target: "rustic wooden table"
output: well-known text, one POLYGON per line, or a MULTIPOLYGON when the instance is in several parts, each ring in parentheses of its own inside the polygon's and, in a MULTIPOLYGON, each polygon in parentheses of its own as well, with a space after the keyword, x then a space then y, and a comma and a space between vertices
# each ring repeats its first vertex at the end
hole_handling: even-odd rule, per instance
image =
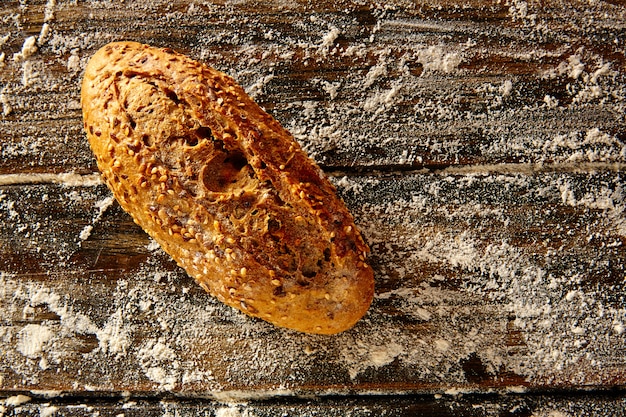
POLYGON ((3 0, 0 9, 0 394, 0 415, 106 415, 117 416, 198 415, 234 416, 315 415, 533 416, 626 416, 626 186, 626 3, 622 0, 559 1, 485 0, 366 1, 142 0, 3 0), (377 294, 370 312, 354 329, 336 336, 311 336, 273 327, 224 306, 206 294, 153 243, 116 204, 99 177, 82 129, 78 87, 87 60, 101 45, 122 39, 172 47, 234 76, 252 96, 287 127, 336 184, 371 247, 377 294))

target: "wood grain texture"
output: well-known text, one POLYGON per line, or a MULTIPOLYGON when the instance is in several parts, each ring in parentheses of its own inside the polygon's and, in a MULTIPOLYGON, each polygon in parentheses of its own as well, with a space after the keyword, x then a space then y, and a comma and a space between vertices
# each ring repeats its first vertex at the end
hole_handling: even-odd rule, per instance
POLYGON ((503 1, 341 2, 112 1, 5 1, 0 16, 0 391, 4 397, 24 392, 34 398, 29 404, 4 407, 8 413, 36 415, 51 405, 67 415, 81 414, 84 403, 102 415, 200 415, 348 414, 561 416, 625 414, 621 390, 626 384, 625 238, 626 96, 626 5, 620 1, 503 1), (95 164, 82 131, 79 101, 80 79, 87 59, 104 43, 124 39, 172 47, 235 77, 258 102, 286 126, 332 178, 371 246, 376 279, 376 299, 365 320, 350 332, 333 338, 301 335, 249 319, 208 297, 124 214, 95 175, 95 164), (270 397, 271 401, 231 407, 218 402, 270 397), (117 402, 120 391, 140 399, 132 407, 117 402), (580 390, 614 389, 617 395, 582 395, 580 390), (90 397, 90 392, 113 393, 115 400, 90 397), (323 395, 318 402, 299 399, 301 395, 323 395), (171 394, 186 401, 160 402, 171 394), (398 394, 391 403, 385 395, 398 394))

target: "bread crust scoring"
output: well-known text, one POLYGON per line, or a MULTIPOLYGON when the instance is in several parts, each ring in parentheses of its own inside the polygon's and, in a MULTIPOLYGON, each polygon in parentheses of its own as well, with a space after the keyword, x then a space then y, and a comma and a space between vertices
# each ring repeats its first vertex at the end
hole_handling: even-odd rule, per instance
POLYGON ((365 261, 369 251, 344 204, 336 195, 336 190, 288 132, 258 105, 228 76, 169 49, 160 49, 133 42, 117 42, 102 47, 89 61, 83 80, 81 95, 85 130, 104 180, 124 210, 207 291, 226 304, 280 326, 310 333, 333 334, 349 329, 365 314, 373 298, 373 272, 365 261))

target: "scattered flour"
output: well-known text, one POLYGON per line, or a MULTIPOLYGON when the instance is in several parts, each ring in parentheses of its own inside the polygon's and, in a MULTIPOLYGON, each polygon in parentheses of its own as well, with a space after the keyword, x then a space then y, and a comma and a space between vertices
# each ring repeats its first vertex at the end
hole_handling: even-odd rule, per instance
POLYGON ((31 401, 31 397, 24 395, 20 394, 15 396, 9 397, 3 400, 0 400, 5 406, 9 406, 16 407, 27 403, 31 401))
POLYGON ((37 39, 35 36, 31 36, 26 38, 20 52, 13 55, 13 60, 16 62, 22 62, 27 60, 36 53, 38 49, 37 46, 37 39))
POLYGON ((381 76, 386 76, 388 72, 387 69, 387 63, 383 61, 380 63, 371 67, 365 76, 363 84, 363 88, 368 88, 372 86, 381 76))
POLYGON ((147 377, 151 380, 158 383, 161 388, 167 390, 173 389, 179 381, 180 375, 178 368, 177 356, 172 348, 168 346, 161 340, 148 340, 139 349, 137 353, 137 357, 147 377))
POLYGON ((533 413, 531 417, 572 417, 572 415, 558 410, 543 410, 537 413, 533 413))
POLYGON ((255 417, 255 414, 246 409, 241 410, 241 406, 237 405, 233 405, 231 406, 218 408, 215 413, 215 417, 255 417))
MULTIPOLYGON (((14 373, 33 384, 42 384, 41 375, 69 363, 80 364, 78 383, 98 389, 131 389, 136 384, 153 383, 154 389, 178 392, 200 387, 216 392, 232 392, 244 380, 252 386, 268 386, 268 392, 296 389, 316 374, 317 383, 354 384, 401 369, 408 381, 426 381, 464 388, 468 377, 463 363, 479 360, 487 378, 496 378, 502 372, 512 372, 520 378, 515 385, 541 384, 553 377, 581 384, 607 375, 575 373, 581 362, 598 369, 612 369, 612 350, 624 345, 626 310, 597 284, 582 282, 584 268, 601 275, 604 259, 598 258, 596 267, 574 257, 561 264, 558 258, 576 256, 575 248, 552 252, 547 242, 537 241, 530 250, 499 237, 499 230, 506 230, 524 205, 561 209, 582 215, 586 222, 593 225, 592 242, 606 243, 608 252, 619 250, 616 237, 622 232, 625 206, 620 176, 611 172, 585 176, 585 183, 572 174, 529 175, 517 174, 440 174, 410 174, 394 179, 345 176, 333 178, 346 202, 351 206, 369 244, 377 271, 378 291, 370 313, 351 331, 330 338, 297 334, 247 317, 214 301, 171 264, 154 243, 140 267, 109 283, 110 278, 94 270, 88 279, 75 269, 63 275, 87 283, 81 293, 51 275, 48 279, 33 281, 6 273, 0 277, 0 305, 11 315, 23 316, 27 323, 0 330, 0 347, 9 353, 3 375, 14 373), (122 375, 123 386, 108 386, 109 372, 122 375), (510 344, 511 329, 520 333, 520 342, 510 344), (390 325, 398 316, 409 327, 390 325), (47 319, 28 323, 43 311, 47 319), (457 277, 453 288, 447 282, 449 276, 457 277)), ((104 217, 110 200, 102 195, 103 186, 60 190, 72 204, 81 204, 86 196, 104 217)), ((573 246, 587 235, 583 226, 556 224, 552 235, 573 246)), ((18 224, 29 214, 18 207, 19 202, 6 196, 0 199, 3 214, 18 224)), ((523 216, 529 224, 547 217, 523 210, 523 216)), ((605 141, 596 131, 591 140, 605 141)))
POLYGON ((131 343, 128 330, 126 326, 126 322, 123 316, 124 312, 121 308, 118 308, 109 318, 101 329, 96 330, 95 334, 98 339, 100 349, 106 354, 109 353, 117 355, 125 355, 131 343))
POLYGON ((17 350, 24 355, 30 357, 35 357, 40 356, 46 343, 53 337, 53 334, 49 327, 44 325, 32 324, 27 324, 18 334, 17 350))
MULTIPOLYGON (((193 287, 193 282, 161 260, 162 252, 150 241, 148 260, 121 278, 73 269, 63 277, 77 275, 76 282, 57 282, 54 275, 33 281, 7 272, 0 276, 0 306, 28 320, 42 310, 48 313, 43 321, 0 330, 0 347, 9 354, 0 371, 17 375, 23 384, 51 384, 41 374, 76 365, 76 389, 131 389, 151 383, 155 390, 182 392, 199 387, 217 394, 245 390, 241 383, 267 386, 269 394, 295 392, 315 374, 329 385, 350 387, 375 376, 402 370, 408 381, 428 381, 439 385, 466 387, 469 378, 462 364, 474 357, 484 366, 487 379, 512 371, 525 383, 541 384, 554 378, 571 383, 590 383, 589 376, 575 373, 582 363, 601 371, 615 365, 612 349, 623 349, 626 317, 623 306, 606 297, 600 283, 585 283, 574 266, 558 265, 558 255, 576 253, 542 248, 549 243, 537 238, 534 253, 505 239, 486 240, 481 232, 495 224, 505 230, 514 220, 506 207, 488 202, 467 206, 461 192, 455 201, 439 201, 450 193, 445 187, 467 190, 477 183, 497 182, 495 189, 520 190, 518 184, 530 180, 522 175, 454 175, 395 191, 388 201, 353 205, 373 251, 380 286, 372 310, 356 329, 331 339, 291 333, 248 318, 221 305, 193 287), (410 329, 390 325, 397 316, 411 323, 410 329), (519 343, 510 343, 511 328, 521 333, 519 343), (449 276, 458 277, 457 288, 447 288, 449 276), (457 228, 442 231, 437 220, 457 228), (84 292, 67 287, 84 284, 84 292)), ((312 90, 319 88, 331 101, 287 101, 285 118, 298 139, 322 162, 350 165, 421 164, 422 153, 442 164, 459 162, 467 143, 475 145, 474 136, 484 138, 477 153, 493 160, 625 163, 626 145, 611 130, 614 114, 623 114, 623 83, 616 62, 604 62, 582 50, 554 52, 562 61, 546 71, 545 80, 566 81, 567 89, 540 94, 530 103, 513 101, 524 87, 523 77, 503 80, 492 75, 461 85, 450 81, 463 74, 461 64, 482 52, 475 41, 462 45, 447 43, 441 34, 459 29, 453 22, 419 23, 427 31, 393 31, 411 26, 387 16, 382 6, 369 33, 352 42, 360 25, 348 20, 297 22, 304 34, 299 39, 285 38, 261 51, 238 33, 211 29, 191 46, 198 55, 220 63, 214 45, 228 41, 239 58, 229 70, 242 76, 251 93, 263 101, 271 92, 270 83, 281 84, 280 67, 301 54, 303 64, 326 59, 352 60, 361 71, 341 80, 320 78, 310 81, 312 90), (602 99, 611 110, 608 118, 566 125, 602 99), (553 134, 536 134, 527 127, 545 116, 553 134), (391 45, 384 54, 372 42, 375 37, 391 45), (462 120, 469 139, 464 143, 455 120, 462 120), (469 96, 479 110, 468 107, 469 96), (467 120, 476 121, 473 131, 467 120)), ((111 32, 66 35, 53 29, 58 8, 69 5, 47 0, 40 35, 26 38, 20 51, 0 63, 21 72, 21 80, 0 90, 3 117, 34 109, 45 115, 58 114, 27 98, 51 77, 42 59, 43 48, 57 56, 68 70, 69 96, 76 96, 76 78, 84 66, 86 53, 119 35, 111 32)), ((550 206, 588 209, 595 228, 605 235, 589 234, 589 243, 616 250, 626 233, 622 179, 581 190, 580 183, 564 177, 553 186, 528 187, 551 199, 550 206)), ((25 227, 19 235, 30 239, 36 231, 27 212, 3 193, 0 198, 3 221, 25 227)), ((42 139, 23 133, 22 143, 3 145, 1 157, 30 159, 48 149, 42 139)), ((536 25, 535 4, 518 0, 507 3, 510 20, 521 25, 536 25)), ((341 178, 337 182, 343 193, 372 195, 382 181, 341 178)), ((100 195, 90 224, 77 233, 79 245, 86 240, 113 200, 100 195)), ((253 416, 238 405, 219 408, 218 415, 253 416)), ((518 60, 542 59, 529 53, 503 50, 503 56, 518 60)), ((209 6, 197 1, 181 13, 196 16, 209 6)), ((280 39, 280 31, 264 28, 262 34, 265 40, 280 39)), ((67 192, 67 201, 79 205, 83 194, 67 192)), ((57 138, 80 136, 75 132, 55 132, 57 138)), ((555 410, 536 415, 556 417, 567 415, 555 410)), ((20 179, 0 175, 3 186, 20 179)), ((82 179, 55 176, 51 183, 82 179)), ((62 101, 72 112, 78 108, 75 101, 62 101)), ((459 395, 466 388, 452 388, 446 394, 459 395)), ((98 7, 118 7, 117 2, 104 2, 98 7)), ((0 40, 0 48, 9 40, 8 35, 0 40)))
POLYGON ((446 50, 446 48, 442 46, 431 46, 425 49, 417 51, 418 62, 422 64, 424 68, 424 71, 448 73, 448 74, 454 72, 462 61, 461 55, 459 52, 446 50))
POLYGON ((58 407, 54 406, 43 406, 40 410, 39 417, 51 417, 55 415, 59 409, 58 407))
MULTIPOLYGON (((6 93, 5 95, 6 88, 5 86, 0 92, 0 103, 2 106, 2 113, 5 117, 12 113, 13 109, 10 102, 8 97, 6 93)), ((0 54, 0 58, 4 57, 0 54)), ((1 63, 3 61, 1 60, 0 60, 1 63)))
POLYGON ((106 211, 114 202, 114 197, 111 195, 95 203, 95 206, 98 210, 90 225, 85 226, 79 235, 79 240, 78 245, 81 246, 82 242, 88 239, 92 231, 95 224, 100 221, 102 217, 106 211))
POLYGON ((324 49, 330 48, 335 42, 341 33, 340 29, 336 27, 332 27, 322 38, 321 42, 320 47, 324 49))

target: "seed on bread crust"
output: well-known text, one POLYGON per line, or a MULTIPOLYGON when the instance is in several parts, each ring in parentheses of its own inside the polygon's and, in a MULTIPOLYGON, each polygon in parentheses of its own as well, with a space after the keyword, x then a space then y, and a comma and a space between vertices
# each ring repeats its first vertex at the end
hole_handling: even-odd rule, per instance
POLYGON ((350 328, 365 314, 372 300, 374 283, 372 269, 363 261, 369 251, 344 204, 336 195, 336 190, 288 132, 258 105, 228 76, 169 49, 160 49, 133 42, 118 42, 104 46, 89 61, 83 80, 81 96, 85 130, 104 180, 124 210, 207 291, 223 302, 248 314, 281 326, 309 333, 334 334, 350 328))

